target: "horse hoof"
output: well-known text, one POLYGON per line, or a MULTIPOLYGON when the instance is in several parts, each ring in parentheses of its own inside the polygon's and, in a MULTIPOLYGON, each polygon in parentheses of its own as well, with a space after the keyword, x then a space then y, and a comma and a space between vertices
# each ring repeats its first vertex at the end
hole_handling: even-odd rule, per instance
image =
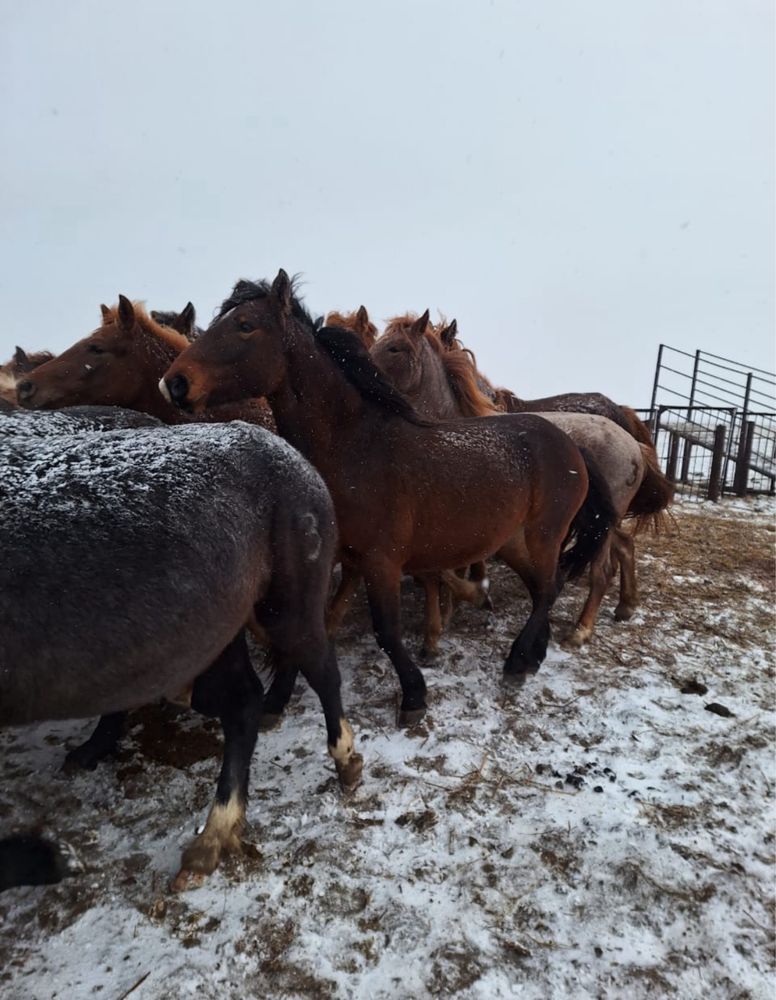
POLYGON ((437 659, 439 655, 439 650, 435 647, 432 648, 425 645, 420 649, 420 657, 425 661, 432 661, 437 659))
POLYGON ((483 610, 490 612, 494 612, 494 606, 490 596, 486 594, 484 600, 480 603, 479 608, 483 610))
POLYGON ((273 713, 262 713, 259 719, 258 727, 260 732, 269 732, 279 727, 282 719, 282 715, 273 713))
POLYGON ((171 882, 170 887, 171 891, 176 893, 190 890, 201 887, 207 877, 206 873, 202 872, 196 872, 183 867, 171 882))
POLYGON ((74 775, 82 771, 94 771, 98 763, 106 754, 95 753, 89 746, 83 745, 75 748, 67 753, 64 760, 61 768, 62 772, 68 775, 74 775))
POLYGON ((421 720, 425 715, 427 710, 425 706, 413 709, 400 709, 398 717, 398 723, 399 727, 404 728, 411 727, 421 720))
POLYGON ((574 648, 579 649, 589 641, 591 635, 587 631, 577 629, 566 637, 562 642, 562 645, 568 648, 574 648))
POLYGON ((350 793, 356 789, 361 782, 363 769, 363 756, 357 753, 353 753, 347 764, 341 766, 337 764, 337 772, 340 785, 343 792, 350 793))
POLYGON ((504 670, 503 675, 504 682, 509 686, 516 688, 522 688, 530 677, 534 676, 538 671, 538 667, 533 669, 528 669, 520 671, 504 670))
POLYGON ((615 610, 614 615, 616 621, 629 621, 635 613, 636 608, 626 605, 618 605, 615 610))

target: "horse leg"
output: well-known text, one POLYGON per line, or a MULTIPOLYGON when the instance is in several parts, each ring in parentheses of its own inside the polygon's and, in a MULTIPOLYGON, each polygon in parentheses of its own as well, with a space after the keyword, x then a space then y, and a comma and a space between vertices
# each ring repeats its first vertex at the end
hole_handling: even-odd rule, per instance
POLYGON ((425 619, 424 640, 420 655, 427 659, 438 656, 438 643, 442 630, 441 590, 439 574, 424 574, 421 578, 425 593, 425 619))
POLYGON ((441 575, 442 580, 450 589, 454 597, 459 601, 465 601, 472 604, 476 607, 492 610, 492 606, 489 596, 489 581, 486 575, 479 581, 468 580, 449 570, 444 570, 441 575))
POLYGON ((360 576, 360 572, 342 562, 341 567, 341 579, 326 616, 326 625, 328 634, 333 637, 339 629, 356 591, 360 576))
POLYGON ((565 644, 572 647, 578 648, 587 643, 592 636, 600 605, 612 579, 611 555, 612 533, 611 531, 598 554, 591 564, 589 575, 589 591, 586 601, 574 630, 565 640, 565 644))
POLYGON ((422 674, 413 661, 402 642, 400 618, 400 567, 386 563, 365 566, 364 573, 373 626, 378 645, 389 657, 396 671, 402 690, 402 698, 399 715, 399 725, 409 725, 419 720, 426 712, 426 685, 422 674))
POLYGON ((629 620, 635 612, 638 606, 638 597, 635 570, 635 550, 633 538, 629 533, 619 528, 614 528, 612 544, 620 567, 620 598, 614 613, 615 619, 619 621, 629 620))
POLYGON ((123 734, 128 713, 122 711, 102 716, 92 734, 85 742, 69 751, 66 755, 63 765, 63 771, 71 773, 80 770, 94 770, 99 762, 116 751, 118 742, 123 734))
POLYGON ((224 733, 224 754, 215 797, 204 830, 183 853, 180 869, 172 884, 173 891, 177 891, 198 885, 216 868, 223 852, 241 850, 240 836, 244 823, 248 789, 250 763, 258 733, 258 722, 263 700, 262 686, 251 665, 244 633, 243 629, 204 673, 195 680, 191 707, 206 716, 219 717, 224 733))
POLYGON ((532 600, 532 611, 523 629, 513 643, 504 667, 505 675, 523 681, 528 673, 536 673, 545 657, 550 634, 549 613, 561 589, 558 567, 561 543, 551 544, 546 530, 540 525, 534 525, 529 528, 521 529, 497 554, 520 575, 527 587, 532 600))
POLYGON ((318 696, 324 713, 327 732, 328 752, 334 761, 340 784, 344 791, 352 791, 360 782, 363 766, 363 757, 355 752, 353 731, 345 715, 341 700, 341 680, 333 643, 323 633, 319 636, 307 637, 302 644, 296 636, 291 641, 277 640, 273 648, 273 654, 282 669, 292 672, 300 671, 318 696))
POLYGON ((273 677, 265 698, 262 712, 259 721, 259 729, 262 733, 276 728, 279 724, 293 692, 299 669, 292 664, 286 665, 278 662, 274 652, 270 651, 270 661, 273 677))

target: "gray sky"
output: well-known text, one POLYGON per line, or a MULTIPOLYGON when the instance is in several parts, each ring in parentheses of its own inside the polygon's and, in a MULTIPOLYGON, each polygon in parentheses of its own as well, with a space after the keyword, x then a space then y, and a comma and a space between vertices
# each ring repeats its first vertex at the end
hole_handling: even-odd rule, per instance
POLYGON ((180 308, 191 298, 204 322, 238 277, 273 277, 279 267, 305 274, 304 297, 313 313, 365 304, 376 318, 428 306, 458 318, 461 336, 491 378, 526 397, 568 390, 599 390, 632 405, 648 404, 658 342, 693 350, 699 347, 765 368, 774 368, 774 15, 771 0, 529 0, 525 2, 417 0, 260 3, 189 0, 0 0, 0 216, 2 227, 0 360, 17 344, 59 351, 97 326, 99 302, 114 303, 120 291, 155 308, 180 308))

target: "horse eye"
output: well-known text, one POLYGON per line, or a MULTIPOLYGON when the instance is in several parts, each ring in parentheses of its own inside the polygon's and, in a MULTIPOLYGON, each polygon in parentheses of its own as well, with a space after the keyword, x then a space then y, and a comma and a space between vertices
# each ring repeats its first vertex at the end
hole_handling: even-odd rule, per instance
POLYGON ((97 343, 91 343, 87 348, 90 353, 96 354, 100 354, 105 353, 105 348, 97 343))
POLYGON ((253 331, 254 327, 250 322, 246 320, 239 321, 239 328, 241 332, 248 333, 253 331))
POLYGON ((389 353, 401 353, 401 349, 396 346, 392 346, 388 348, 389 353))

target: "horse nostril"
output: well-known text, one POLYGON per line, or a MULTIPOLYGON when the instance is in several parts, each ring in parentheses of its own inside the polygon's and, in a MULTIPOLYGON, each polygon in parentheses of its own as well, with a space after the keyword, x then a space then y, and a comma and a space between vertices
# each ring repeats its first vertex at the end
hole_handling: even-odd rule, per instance
POLYGON ((16 387, 17 391, 17 397, 20 401, 24 400, 28 400, 35 394, 35 384, 29 380, 25 380, 18 383, 16 387))
POLYGON ((170 395, 174 402, 179 403, 185 401, 188 391, 188 381, 185 375, 179 373, 174 376, 167 384, 170 395))

